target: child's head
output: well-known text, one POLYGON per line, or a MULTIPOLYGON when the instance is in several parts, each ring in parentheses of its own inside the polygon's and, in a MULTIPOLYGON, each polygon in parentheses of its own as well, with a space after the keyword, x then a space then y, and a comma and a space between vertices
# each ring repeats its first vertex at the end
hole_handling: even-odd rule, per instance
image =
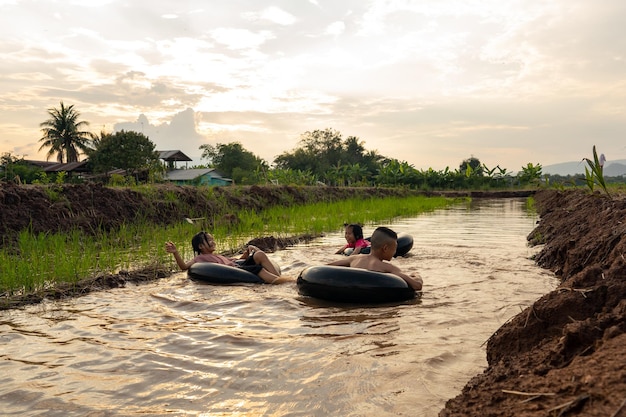
POLYGON ((362 227, 358 224, 345 224, 345 237, 347 241, 351 241, 350 237, 351 238, 353 238, 353 242, 355 242, 359 240, 359 239, 363 239, 363 232, 362 227))
POLYGON ((383 251, 385 255, 384 258, 387 259, 391 259, 395 253, 397 249, 397 233, 390 229, 386 227, 378 227, 373 233, 371 239, 371 243, 372 251, 383 251))
POLYGON ((211 246, 210 244, 213 240, 213 236, 203 231, 193 236, 191 242, 193 250, 196 255, 200 255, 202 252, 201 245, 205 245, 207 248, 211 246))

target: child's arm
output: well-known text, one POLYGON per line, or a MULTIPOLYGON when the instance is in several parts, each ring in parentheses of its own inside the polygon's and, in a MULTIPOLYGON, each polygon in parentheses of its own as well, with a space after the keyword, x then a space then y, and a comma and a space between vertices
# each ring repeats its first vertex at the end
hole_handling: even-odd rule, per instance
POLYGON ((420 291, 422 290, 423 282, 422 278, 418 276, 419 277, 412 277, 405 274, 403 274, 399 276, 405 280, 410 287, 416 291, 420 291))
POLYGON ((348 247, 347 243, 346 245, 345 245, 334 254, 343 254, 344 252, 348 247))
POLYGON ((361 251, 362 247, 358 246, 356 246, 350 255, 350 256, 359 254, 361 251))
POLYGON ((351 257, 345 257, 339 260, 335 261, 334 261, 328 264, 328 265, 339 266, 350 266, 352 261, 353 260, 349 258, 351 257))
POLYGON ((423 281, 419 274, 416 276, 410 276, 402 272, 399 268, 394 265, 386 264, 389 268, 388 272, 398 276, 407 282, 410 287, 416 291, 421 291, 423 285, 423 281))
POLYGON ((176 261, 181 270, 187 270, 192 264, 192 262, 186 263, 184 261, 179 254, 175 245, 173 242, 169 241, 170 242, 166 242, 165 247, 166 252, 173 254, 176 261))

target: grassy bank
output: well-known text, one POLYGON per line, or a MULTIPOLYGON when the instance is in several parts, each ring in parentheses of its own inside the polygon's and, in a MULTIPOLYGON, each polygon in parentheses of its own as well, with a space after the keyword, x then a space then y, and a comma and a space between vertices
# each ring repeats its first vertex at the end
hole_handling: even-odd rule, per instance
MULTIPOLYGON (((63 189, 48 190, 31 189, 31 199, 21 190, 0 190, 8 209, 17 201, 17 220, 29 219, 28 224, 13 236, 6 232, 0 252, 0 292, 8 296, 31 293, 63 284, 74 284, 84 280, 125 270, 142 270, 154 265, 172 267, 171 258, 162 250, 165 240, 175 240, 186 259, 192 257, 189 239, 199 230, 212 231, 220 243, 222 252, 235 251, 253 237, 274 236, 278 238, 303 235, 317 236, 321 233, 341 230, 344 222, 381 223, 399 216, 412 216, 454 203, 454 199, 411 195, 405 191, 372 189, 369 193, 359 189, 361 198, 354 198, 352 190, 322 189, 297 189, 281 187, 262 188, 192 189, 179 187, 165 189, 117 190, 63 189), (43 211, 27 213, 38 206, 43 211), (47 205, 39 201, 48 197, 47 205), (184 218, 197 219, 191 223, 184 218), (49 227, 42 231, 42 224, 49 227)), ((3 223, 5 230, 10 224, 3 223)))

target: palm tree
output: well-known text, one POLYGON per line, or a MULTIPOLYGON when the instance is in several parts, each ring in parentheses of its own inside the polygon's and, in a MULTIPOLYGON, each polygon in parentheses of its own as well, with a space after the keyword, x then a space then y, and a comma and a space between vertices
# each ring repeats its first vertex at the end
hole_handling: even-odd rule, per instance
POLYGON ((67 106, 67 108, 61 100, 59 109, 55 108, 48 109, 48 114, 52 117, 41 124, 43 135, 39 141, 43 142, 39 150, 46 148, 50 148, 47 155, 47 160, 56 153, 58 162, 78 162, 78 157, 81 152, 87 152, 89 149, 89 142, 93 137, 92 133, 80 130, 89 125, 87 121, 78 121, 80 113, 74 109, 73 105, 67 106))

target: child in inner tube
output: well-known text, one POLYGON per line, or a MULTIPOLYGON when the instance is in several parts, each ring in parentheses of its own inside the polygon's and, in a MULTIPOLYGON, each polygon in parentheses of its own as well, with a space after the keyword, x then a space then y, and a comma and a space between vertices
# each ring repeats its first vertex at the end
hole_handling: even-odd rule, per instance
POLYGON ((371 253, 348 257, 329 263, 329 265, 342 266, 346 266, 365 269, 378 272, 389 273, 396 275, 405 280, 410 287, 416 291, 422 290, 423 281, 419 274, 413 274, 409 275, 405 274, 396 266, 384 261, 390 261, 393 257, 397 249, 397 233, 386 227, 378 227, 371 236, 371 253))
POLYGON ((345 237, 347 244, 337 251, 336 254, 355 255, 359 254, 361 250, 370 246, 370 242, 364 239, 363 235, 363 231, 361 226, 357 224, 345 224, 345 237))
POLYGON ((198 232, 191 240, 193 250, 196 256, 186 264, 178 252, 174 243, 170 241, 166 242, 165 247, 166 252, 173 254, 176 261, 181 270, 188 270, 194 263, 203 262, 216 263, 239 268, 247 271, 259 276, 264 282, 272 284, 278 284, 293 281, 295 279, 288 277, 282 277, 264 252, 257 247, 249 244, 239 259, 245 259, 245 261, 241 264, 235 262, 236 258, 231 258, 215 253, 216 245, 214 238, 211 234, 204 232, 198 232))

